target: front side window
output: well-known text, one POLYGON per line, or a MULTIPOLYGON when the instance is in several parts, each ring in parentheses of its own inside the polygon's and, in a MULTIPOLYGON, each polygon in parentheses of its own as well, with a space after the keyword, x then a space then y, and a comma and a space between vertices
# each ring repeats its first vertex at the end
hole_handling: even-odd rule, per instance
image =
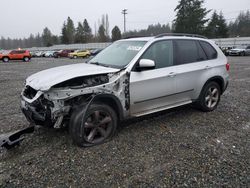
POLYGON ((151 45, 142 56, 140 59, 149 59, 154 61, 156 66, 154 67, 157 68, 161 68, 168 67, 173 65, 173 42, 170 40, 166 40, 168 41, 163 41, 157 42, 151 45))
POLYGON ((102 51, 93 58, 89 63, 93 63, 105 66, 117 68, 122 68, 129 64, 131 61, 138 53, 146 43, 146 41, 117 41, 102 51))

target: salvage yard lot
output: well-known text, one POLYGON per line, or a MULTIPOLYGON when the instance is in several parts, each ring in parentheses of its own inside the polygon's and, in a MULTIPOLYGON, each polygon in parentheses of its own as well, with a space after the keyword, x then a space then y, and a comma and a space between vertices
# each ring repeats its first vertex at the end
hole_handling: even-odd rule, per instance
MULTIPOLYGON (((229 87, 222 97, 217 110, 209 113, 203 113, 189 106, 182 107, 123 122, 114 138, 110 142, 91 148, 80 148, 74 145, 66 130, 58 130, 39 128, 35 133, 30 135, 22 142, 20 146, 10 151, 0 150, 0 187, 106 187, 127 187, 132 186, 151 187, 194 186, 199 187, 204 186, 209 187, 213 186, 244 187, 250 187, 250 57, 228 57, 231 66, 229 87)), ((83 59, 72 60, 68 59, 56 59, 34 58, 30 63, 18 62, 0 63, 0 133, 4 133, 29 126, 19 108, 21 90, 26 77, 38 71, 57 66, 83 62, 83 59)))

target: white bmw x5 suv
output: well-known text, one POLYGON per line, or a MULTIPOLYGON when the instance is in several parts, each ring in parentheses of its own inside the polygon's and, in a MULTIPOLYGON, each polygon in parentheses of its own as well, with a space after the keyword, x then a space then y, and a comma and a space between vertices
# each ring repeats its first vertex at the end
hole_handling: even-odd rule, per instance
POLYGON ((32 75, 26 79, 26 83, 21 95, 21 108, 27 119, 31 124, 49 126, 56 128, 68 125, 70 134, 76 144, 80 146, 91 146, 105 142, 113 136, 118 125, 121 120, 131 117, 137 117, 187 104, 194 103, 204 111, 213 111, 217 106, 223 93, 227 87, 229 75, 229 65, 225 56, 216 44, 212 41, 198 35, 182 34, 162 34, 155 37, 135 38, 125 39, 115 42, 101 52, 87 63, 76 64, 72 65, 58 67, 42 71, 32 75))

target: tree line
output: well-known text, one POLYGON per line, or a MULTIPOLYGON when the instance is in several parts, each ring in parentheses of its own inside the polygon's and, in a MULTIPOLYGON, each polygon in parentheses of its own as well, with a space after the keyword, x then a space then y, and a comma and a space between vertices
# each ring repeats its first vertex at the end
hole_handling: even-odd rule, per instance
POLYGON ((180 0, 175 9, 176 16, 171 25, 167 24, 157 24, 149 25, 147 29, 136 30, 127 32, 122 34, 120 28, 116 25, 111 31, 111 36, 110 36, 108 15, 103 15, 98 22, 98 28, 95 23, 94 33, 86 18, 82 22, 78 22, 76 25, 69 16, 63 23, 60 36, 52 34, 48 27, 44 28, 41 34, 31 35, 27 38, 21 39, 13 39, 1 37, 0 42, 0 49, 6 49, 34 47, 39 47, 50 46, 58 44, 88 43, 93 42, 107 42, 119 40, 119 39, 134 36, 151 36, 163 33, 175 32, 178 33, 187 33, 198 34, 206 36, 209 38, 216 38, 239 37, 250 36, 250 11, 241 12, 235 20, 228 23, 222 12, 213 11, 210 18, 206 18, 209 12, 212 12, 204 7, 204 0, 180 0))

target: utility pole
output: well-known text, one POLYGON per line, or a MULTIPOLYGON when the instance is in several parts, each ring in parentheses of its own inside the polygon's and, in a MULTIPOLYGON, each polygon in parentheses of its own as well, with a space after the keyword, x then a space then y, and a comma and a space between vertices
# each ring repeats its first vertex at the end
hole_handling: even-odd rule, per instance
POLYGON ((126 31, 126 14, 128 14, 127 11, 127 9, 124 9, 123 8, 122 13, 124 16, 124 34, 126 31))

